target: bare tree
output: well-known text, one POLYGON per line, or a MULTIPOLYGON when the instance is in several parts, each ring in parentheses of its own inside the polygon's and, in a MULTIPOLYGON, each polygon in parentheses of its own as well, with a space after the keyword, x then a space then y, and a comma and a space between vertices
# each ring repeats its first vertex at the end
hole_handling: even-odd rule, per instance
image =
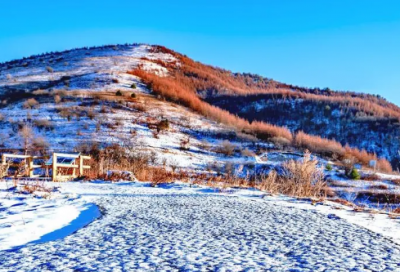
POLYGON ((20 129, 19 134, 19 136, 22 138, 24 147, 24 153, 27 154, 27 152, 30 147, 32 143, 33 137, 33 132, 31 127, 27 125, 25 125, 20 129))

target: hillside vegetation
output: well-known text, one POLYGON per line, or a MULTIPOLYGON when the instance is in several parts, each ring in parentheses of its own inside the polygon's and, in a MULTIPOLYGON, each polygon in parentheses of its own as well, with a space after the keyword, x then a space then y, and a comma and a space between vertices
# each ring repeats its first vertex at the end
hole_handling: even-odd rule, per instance
MULTIPOLYGON (((400 116, 400 111, 396 106, 374 96, 335 92, 325 90, 320 94, 314 94, 318 91, 301 88, 293 90, 286 85, 280 84, 272 80, 245 74, 234 74, 225 70, 205 65, 163 47, 153 47, 154 52, 162 52, 172 54, 178 61, 169 63, 159 60, 142 59, 145 61, 154 62, 168 69, 169 75, 165 77, 158 76, 139 67, 131 71, 130 74, 137 76, 143 80, 153 92, 175 102, 180 103, 204 115, 224 124, 234 127, 239 131, 253 135, 260 139, 272 141, 283 146, 291 145, 333 158, 348 159, 367 165, 370 160, 377 160, 377 155, 363 150, 359 150, 356 146, 352 148, 335 140, 307 134, 300 130, 295 133, 284 127, 263 122, 263 118, 248 120, 246 116, 240 117, 240 112, 231 111, 229 106, 223 109, 207 102, 213 98, 222 96, 225 98, 234 97, 236 101, 251 95, 267 94, 274 98, 282 98, 287 99, 295 97, 301 99, 305 99, 320 103, 340 104, 344 108, 350 110, 358 110, 377 118, 396 118, 400 116)), ((378 160, 379 168, 386 171, 391 171, 391 165, 386 159, 382 158, 378 160)))

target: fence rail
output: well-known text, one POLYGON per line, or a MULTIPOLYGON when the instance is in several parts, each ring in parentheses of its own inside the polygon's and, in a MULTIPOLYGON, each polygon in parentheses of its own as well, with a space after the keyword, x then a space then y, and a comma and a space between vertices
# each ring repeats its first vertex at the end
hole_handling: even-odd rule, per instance
POLYGON ((54 153, 50 156, 38 156, 3 153, 0 174, 4 177, 9 177, 9 168, 16 168, 14 172, 14 177, 26 177, 33 178, 40 177, 40 175, 34 173, 34 169, 43 169, 45 173, 45 176, 50 177, 49 172, 51 169, 51 177, 52 181, 64 181, 83 176, 85 169, 90 169, 90 165, 85 165, 85 160, 91 159, 91 157, 83 155, 79 153, 54 153), (42 160, 43 164, 34 164, 38 160, 42 160), (19 160, 22 161, 15 162, 19 160))

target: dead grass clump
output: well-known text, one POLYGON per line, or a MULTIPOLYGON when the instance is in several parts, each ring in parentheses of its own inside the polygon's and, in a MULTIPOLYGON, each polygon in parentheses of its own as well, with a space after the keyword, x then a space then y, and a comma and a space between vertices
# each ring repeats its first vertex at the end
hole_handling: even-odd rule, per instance
POLYGON ((190 137, 188 136, 183 137, 180 141, 180 149, 183 150, 189 150, 190 148, 190 137))
POLYGON ((20 192, 23 193, 28 194, 32 194, 38 192, 43 192, 49 194, 52 192, 52 188, 46 187, 44 181, 33 181, 35 182, 29 181, 30 182, 26 181, 28 182, 24 182, 21 184, 21 188, 20 192))
POLYGON ((41 95, 48 95, 49 93, 49 91, 47 90, 38 89, 38 90, 33 91, 32 94, 40 96, 41 95))
POLYGON ((255 155, 256 154, 252 151, 246 148, 242 150, 241 151, 241 155, 245 157, 254 157, 255 155))
POLYGON ((317 166, 318 161, 314 159, 311 159, 311 153, 306 152, 302 160, 297 161, 295 160, 291 160, 283 163, 283 173, 278 174, 275 170, 271 171, 267 176, 262 179, 262 182, 258 185, 259 189, 271 192, 272 193, 281 193, 287 195, 299 197, 326 197, 326 184, 324 181, 324 174, 322 169, 317 166))
POLYGON ((378 181, 382 180, 381 177, 374 173, 372 174, 368 174, 362 175, 362 180, 369 181, 378 181))
POLYGON ((58 104, 62 101, 62 99, 60 95, 55 95, 54 97, 54 101, 57 105, 58 104))
POLYGON ((66 118, 69 121, 71 121, 74 114, 72 110, 68 108, 61 108, 63 109, 59 109, 59 114, 62 118, 66 118))
POLYGON ((61 97, 61 98, 69 96, 68 95, 68 91, 63 89, 56 89, 58 90, 53 90, 51 93, 51 95, 55 96, 57 95, 61 97))
POLYGON ((229 141, 228 140, 224 140, 217 149, 216 152, 219 153, 220 153, 226 156, 232 156, 235 152, 236 146, 229 141))
POLYGON ((388 185, 384 184, 377 184, 375 185, 371 185, 370 184, 369 189, 384 190, 388 190, 389 189, 388 185))
POLYGON ((161 120, 156 126, 157 132, 168 130, 170 128, 170 124, 169 120, 165 119, 161 120))
POLYGON ((47 152, 50 146, 50 145, 47 140, 43 137, 35 137, 32 142, 32 147, 33 151, 36 151, 43 155, 47 152))
POLYGON ((393 169, 390 163, 390 162, 383 158, 382 158, 378 160, 377 165, 378 169, 383 172, 388 173, 392 173, 393 171, 393 169))
POLYGON ((140 112, 146 112, 147 110, 145 105, 141 103, 132 103, 131 105, 130 103, 130 108, 134 109, 140 112))
POLYGON ((23 105, 24 108, 31 109, 36 107, 40 104, 39 103, 36 99, 32 98, 31 98, 27 100, 26 100, 23 105))
POLYGON ((33 121, 33 125, 39 128, 40 129, 53 129, 54 127, 54 126, 50 120, 46 119, 37 119, 33 121))

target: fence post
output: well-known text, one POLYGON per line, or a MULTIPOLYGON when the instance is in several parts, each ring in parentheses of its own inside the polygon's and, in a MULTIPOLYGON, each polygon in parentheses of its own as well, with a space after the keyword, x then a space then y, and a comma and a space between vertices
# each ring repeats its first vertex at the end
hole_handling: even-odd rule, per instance
POLYGON ((28 159, 27 157, 28 171, 28 175, 31 179, 33 176, 33 157, 29 157, 28 159))
POLYGON ((53 182, 56 181, 57 173, 57 153, 53 153, 52 169, 52 180, 53 182))
POLYGON ((84 164, 83 161, 83 157, 81 154, 79 157, 79 176, 82 177, 83 175, 83 168, 84 164))

